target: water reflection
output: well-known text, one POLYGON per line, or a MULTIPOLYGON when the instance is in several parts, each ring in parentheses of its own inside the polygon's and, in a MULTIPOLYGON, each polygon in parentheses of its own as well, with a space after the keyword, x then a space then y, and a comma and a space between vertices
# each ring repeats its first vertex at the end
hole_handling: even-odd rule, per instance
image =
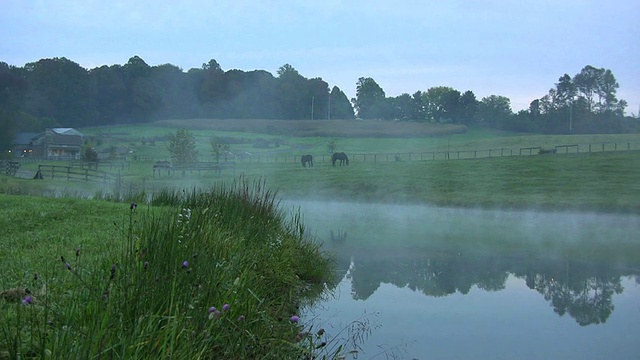
POLYGON ((378 314, 381 327, 375 331, 362 347, 368 355, 378 354, 381 345, 405 344, 407 352, 417 358, 477 359, 608 358, 626 359, 637 352, 635 333, 640 323, 638 304, 640 293, 640 245, 636 235, 640 225, 640 216, 619 214, 586 214, 490 211, 434 208, 413 206, 310 202, 296 204, 302 212, 308 230, 335 256, 338 269, 332 287, 335 295, 311 309, 308 317, 318 326, 339 328, 364 312, 378 314))
POLYGON ((558 316, 569 315, 581 326, 604 323, 614 310, 612 299, 613 295, 622 293, 621 277, 639 274, 630 270, 599 264, 595 264, 565 260, 554 260, 526 257, 509 257, 472 253, 434 253, 433 251, 412 249, 407 254, 396 250, 392 255, 361 252, 353 257, 338 256, 339 272, 337 276, 341 278, 346 276, 351 278, 351 295, 354 300, 367 300, 384 283, 391 284, 401 288, 405 287, 430 297, 442 297, 457 293, 466 294, 474 287, 490 292, 504 290, 509 275, 525 280, 527 287, 540 293, 558 316))

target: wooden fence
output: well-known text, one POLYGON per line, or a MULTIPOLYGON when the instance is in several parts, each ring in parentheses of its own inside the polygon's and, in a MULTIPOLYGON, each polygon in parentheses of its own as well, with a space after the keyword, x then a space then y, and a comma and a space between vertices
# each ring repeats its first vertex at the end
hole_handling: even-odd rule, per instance
POLYGON ((3 173, 10 176, 15 176, 16 173, 20 167, 21 163, 19 161, 9 160, 11 161, 6 161, 0 160, 0 173, 3 173))
POLYGON ((86 167, 86 168, 70 166, 52 165, 42 165, 38 165, 38 170, 34 178, 39 179, 50 178, 48 179, 60 178, 68 180, 95 181, 101 181, 105 182, 115 179, 114 175, 106 172, 86 167))
POLYGON ((187 172, 192 173, 197 172, 199 173, 212 171, 219 174, 224 170, 232 170, 235 177, 236 173, 236 162, 231 161, 227 162, 199 162, 189 165, 171 166, 169 162, 161 161, 162 164, 156 163, 153 167, 153 177, 155 178, 157 172, 159 177, 161 177, 163 172, 166 172, 166 175, 170 176, 178 172, 184 174, 187 172))
MULTIPOLYGON (((352 162, 375 162, 403 161, 447 160, 488 158, 510 156, 533 156, 543 153, 566 154, 629 151, 640 151, 640 142, 606 142, 602 143, 582 144, 566 144, 556 145, 550 149, 539 146, 529 147, 513 147, 466 150, 444 150, 421 152, 391 153, 355 153, 347 154, 352 162)), ((236 161, 246 163, 276 163, 280 162, 291 163, 300 163, 301 155, 278 155, 262 156, 252 155, 236 161)), ((331 154, 314 155, 314 162, 323 163, 331 162, 331 154)))

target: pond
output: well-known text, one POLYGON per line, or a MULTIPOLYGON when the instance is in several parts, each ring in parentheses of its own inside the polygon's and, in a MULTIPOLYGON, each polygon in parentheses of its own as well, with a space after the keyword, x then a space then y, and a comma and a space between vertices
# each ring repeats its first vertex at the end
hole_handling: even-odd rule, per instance
POLYGON ((337 273, 326 297, 306 310, 301 319, 314 330, 325 328, 329 342, 327 353, 344 344, 346 358, 363 359, 381 358, 434 359, 638 359, 640 315, 640 215, 452 209, 414 206, 361 204, 333 202, 291 202, 286 204, 300 210, 306 227, 337 260, 337 273))

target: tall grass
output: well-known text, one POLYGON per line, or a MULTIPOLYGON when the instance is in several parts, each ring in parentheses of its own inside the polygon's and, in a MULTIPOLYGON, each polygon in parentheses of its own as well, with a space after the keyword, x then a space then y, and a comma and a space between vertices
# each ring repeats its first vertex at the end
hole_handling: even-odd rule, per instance
MULTIPOLYGON (((152 207, 119 204, 127 214, 127 220, 113 236, 117 241, 97 237, 88 241, 95 243, 110 241, 112 245, 100 256, 86 259, 85 248, 79 247, 61 251, 58 260, 43 263, 33 276, 15 276, 12 284, 1 282, 0 358, 46 357, 72 359, 105 358, 127 359, 154 358, 205 359, 294 358, 323 351, 298 335, 304 327, 297 316, 302 302, 320 294, 330 281, 332 260, 307 238, 297 216, 289 220, 279 210, 274 195, 258 183, 239 181, 232 186, 215 188, 208 191, 167 191, 157 194, 151 199, 152 207)), ((9 266, 20 263, 8 261, 9 266)))

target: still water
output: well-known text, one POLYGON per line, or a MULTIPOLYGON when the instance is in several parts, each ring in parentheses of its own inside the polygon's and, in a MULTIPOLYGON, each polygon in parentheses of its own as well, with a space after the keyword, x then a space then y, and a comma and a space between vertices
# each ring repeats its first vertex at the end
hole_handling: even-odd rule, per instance
POLYGON ((286 203, 300 210, 307 228, 337 260, 335 279, 326 298, 305 311, 302 319, 314 329, 325 328, 331 344, 344 344, 346 358, 369 359, 405 358, 410 359, 640 359, 640 215, 518 212, 434 208, 430 207, 316 202, 286 203))

